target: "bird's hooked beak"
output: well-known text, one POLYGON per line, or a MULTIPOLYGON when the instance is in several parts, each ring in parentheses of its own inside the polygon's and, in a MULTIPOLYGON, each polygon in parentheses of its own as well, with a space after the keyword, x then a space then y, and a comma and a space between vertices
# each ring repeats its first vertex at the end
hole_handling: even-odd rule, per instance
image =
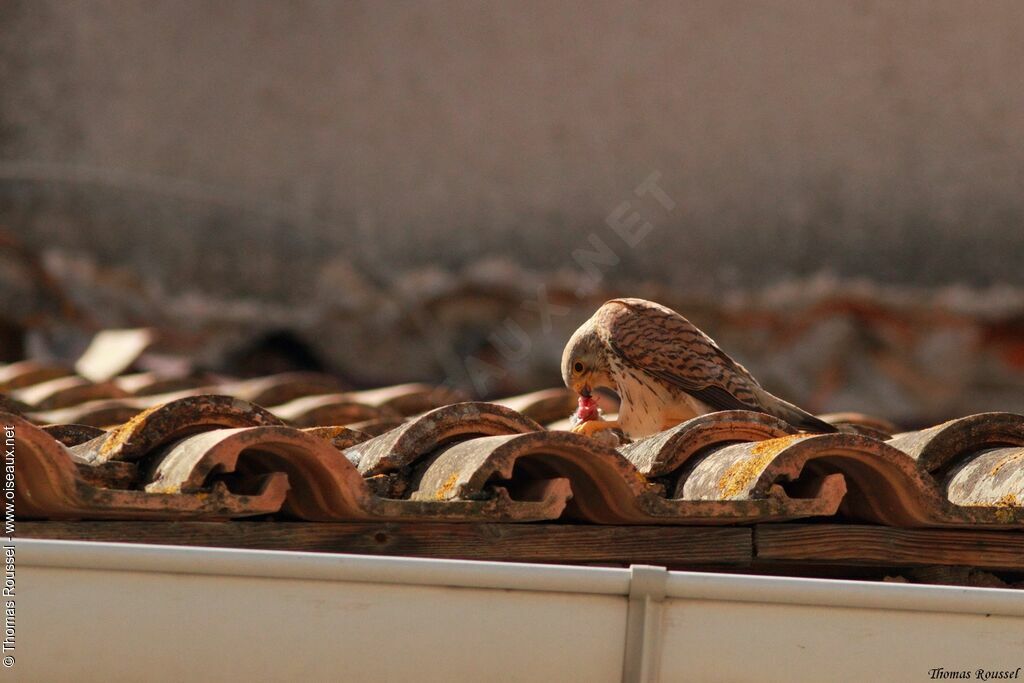
POLYGON ((588 373, 576 379, 572 385, 572 390, 581 397, 588 399, 595 395, 594 388, 595 390, 594 378, 592 374, 588 373))
POLYGON ((571 379, 569 388, 579 396, 588 399, 593 398, 599 401, 604 389, 611 389, 615 386, 611 377, 604 370, 588 368, 585 372, 571 379))

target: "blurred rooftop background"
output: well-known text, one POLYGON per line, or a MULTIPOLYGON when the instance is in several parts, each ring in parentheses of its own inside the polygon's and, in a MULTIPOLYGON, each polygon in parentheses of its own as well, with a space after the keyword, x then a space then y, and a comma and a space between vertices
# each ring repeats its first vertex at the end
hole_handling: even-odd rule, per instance
POLYGON ((88 337, 74 330, 145 324, 165 328, 164 340, 210 364, 263 372, 276 354, 292 365, 319 365, 367 384, 460 375, 471 357, 509 370, 494 391, 516 391, 559 382, 554 362, 567 334, 606 296, 625 293, 658 298, 693 318, 779 392, 819 410, 857 409, 916 420, 1024 404, 1024 41, 1024 4, 1005 2, 655 2, 629 8, 614 2, 484 3, 2 0, 0 9, 0 225, 7 230, 0 275, 7 338, 30 331, 27 353, 71 354, 88 337), (524 302, 547 298, 558 307, 551 326, 524 302), (521 354, 507 348, 517 336, 531 339, 521 354))

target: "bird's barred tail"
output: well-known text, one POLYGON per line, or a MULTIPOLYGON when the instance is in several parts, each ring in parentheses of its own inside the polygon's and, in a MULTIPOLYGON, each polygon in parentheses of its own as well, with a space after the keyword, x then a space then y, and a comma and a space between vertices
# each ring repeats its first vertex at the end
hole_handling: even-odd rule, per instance
POLYGON ((832 433, 837 432, 838 428, 785 401, 766 392, 763 402, 768 412, 777 416, 794 426, 804 431, 819 433, 832 433))

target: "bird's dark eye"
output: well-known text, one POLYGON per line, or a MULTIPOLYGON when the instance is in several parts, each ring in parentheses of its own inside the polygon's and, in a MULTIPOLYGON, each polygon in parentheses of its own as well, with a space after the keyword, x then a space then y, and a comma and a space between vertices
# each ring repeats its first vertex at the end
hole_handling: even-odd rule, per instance
POLYGON ((582 373, 584 369, 584 366, 582 362, 577 361, 573 366, 573 368, 574 372, 578 373, 582 373))

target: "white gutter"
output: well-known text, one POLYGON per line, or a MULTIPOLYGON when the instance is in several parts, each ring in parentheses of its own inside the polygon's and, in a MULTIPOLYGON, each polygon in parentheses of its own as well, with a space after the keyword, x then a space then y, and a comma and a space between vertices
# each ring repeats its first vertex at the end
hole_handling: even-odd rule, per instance
MULTIPOLYGON (((849 677, 926 678, 931 667, 955 670, 1024 665, 1024 607, 1023 591, 666 571, 657 567, 607 568, 24 539, 15 541, 20 587, 18 606, 29 613, 21 640, 28 670, 39 679, 59 680, 71 671, 92 671, 100 681, 122 660, 106 660, 91 648, 56 657, 33 656, 36 638, 73 639, 104 615, 76 613, 87 604, 131 625, 120 637, 147 643, 179 628, 175 610, 186 604, 189 628, 198 628, 188 660, 165 659, 160 647, 119 646, 150 672, 162 671, 171 680, 185 676, 213 678, 233 637, 249 643, 266 635, 259 621, 292 623, 274 643, 304 652, 317 651, 316 664, 337 660, 354 680, 412 676, 420 680, 459 680, 485 674, 507 657, 503 678, 515 680, 546 678, 645 681, 716 677, 731 680, 823 680, 841 663, 849 677), (375 632, 397 660, 357 640, 375 632), (843 648, 871 647, 866 659, 842 660, 843 648), (191 614, 213 612, 195 626, 191 614), (49 613, 32 613, 33 606, 45 603, 49 613), (180 668, 185 660, 203 668, 180 668), (432 669, 435 657, 446 666, 432 669)), ((296 663, 279 659, 257 661, 259 675, 292 677, 296 663)))
MULTIPOLYGON (((458 587, 629 596, 632 572, 628 569, 338 554, 28 539, 16 540, 18 566, 235 576, 458 587)), ((674 571, 667 572, 665 597, 722 601, 975 614, 989 614, 1024 617, 1024 591, 946 586, 674 571)))
POLYGON ((153 545, 24 539, 16 541, 19 566, 62 567, 72 569, 108 570, 376 583, 618 595, 627 595, 629 587, 629 572, 625 570, 565 566, 315 553, 153 545))
POLYGON ((811 606, 988 615, 1024 617, 1024 591, 966 587, 780 577, 751 576, 685 572, 670 572, 667 584, 667 597, 722 601, 811 606))

